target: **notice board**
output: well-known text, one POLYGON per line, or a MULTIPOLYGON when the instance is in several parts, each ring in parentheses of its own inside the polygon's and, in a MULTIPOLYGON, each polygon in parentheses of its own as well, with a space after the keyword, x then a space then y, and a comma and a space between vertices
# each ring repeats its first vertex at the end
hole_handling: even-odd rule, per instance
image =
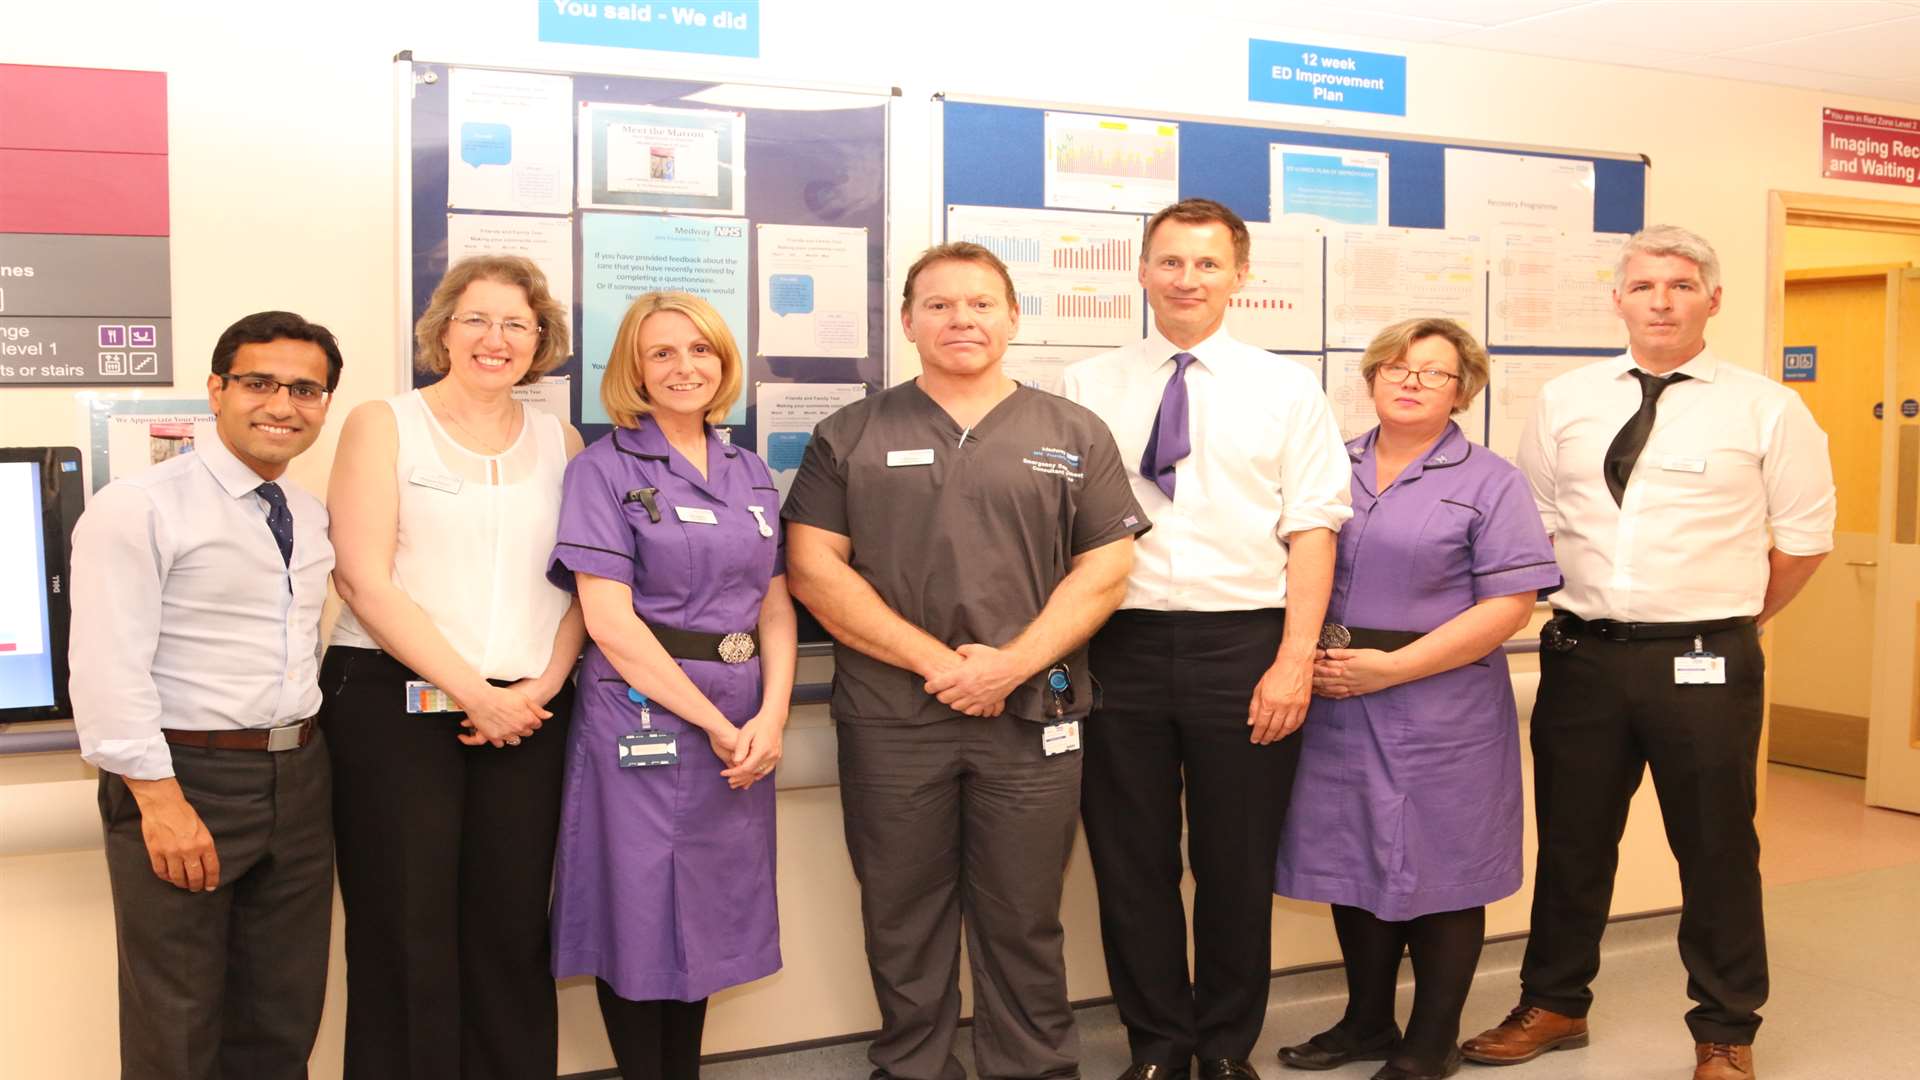
POLYGON ((1650 165, 1643 156, 1090 108, 942 96, 934 100, 937 180, 945 239, 983 242, 1010 264, 1019 295, 1023 324, 1008 357, 1014 377, 1048 389, 1064 365, 1093 352, 1139 339, 1151 318, 1136 276, 1142 227, 1153 210, 1184 197, 1214 198, 1242 216, 1255 234, 1249 280, 1227 313, 1234 336, 1317 371, 1349 437, 1374 424, 1370 400, 1358 375, 1360 353, 1374 332, 1401 318, 1442 314, 1466 324, 1493 354, 1492 384, 1458 421, 1473 440, 1510 454, 1541 383, 1568 368, 1619 352, 1625 342, 1608 296, 1620 240, 1642 227, 1650 165))

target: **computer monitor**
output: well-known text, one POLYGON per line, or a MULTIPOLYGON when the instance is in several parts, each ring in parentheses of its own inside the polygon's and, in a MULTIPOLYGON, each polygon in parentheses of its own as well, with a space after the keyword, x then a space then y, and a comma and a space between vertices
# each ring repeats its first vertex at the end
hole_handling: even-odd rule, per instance
POLYGON ((85 505, 80 453, 73 447, 0 448, 0 723, 63 718, 71 714, 68 692, 69 568, 72 529, 85 505))

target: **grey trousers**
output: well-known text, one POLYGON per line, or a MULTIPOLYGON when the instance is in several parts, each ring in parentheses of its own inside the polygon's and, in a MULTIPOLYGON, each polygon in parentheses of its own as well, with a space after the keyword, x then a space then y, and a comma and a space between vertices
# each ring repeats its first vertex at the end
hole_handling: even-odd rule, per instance
POLYGON ((1041 725, 1016 718, 957 718, 926 725, 839 724, 840 783, 849 853, 860 886, 867 953, 883 1026, 869 1053, 877 1075, 904 1080, 961 1080, 966 1074, 952 1050, 961 1009, 958 979, 960 936, 964 922, 974 993, 972 1038, 976 1073, 983 1078, 1078 1077, 1078 1041, 1066 988, 1060 908, 1064 873, 1076 829, 1082 754, 1076 751, 1046 757, 1042 749, 1041 725))
POLYGON ((333 879, 329 757, 322 736, 306 747, 279 753, 172 748, 177 779, 213 837, 220 864, 220 883, 213 892, 190 893, 155 876, 142 834, 140 810, 122 777, 102 772, 99 795, 118 940, 122 1077, 126 1080, 286 1080, 304 1077, 321 1017, 328 961, 333 879))

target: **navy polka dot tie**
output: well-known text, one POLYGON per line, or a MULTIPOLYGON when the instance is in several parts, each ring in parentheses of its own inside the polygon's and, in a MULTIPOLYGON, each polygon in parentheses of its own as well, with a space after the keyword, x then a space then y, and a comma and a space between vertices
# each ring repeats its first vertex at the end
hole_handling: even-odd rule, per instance
POLYGON ((256 487, 256 493, 269 504, 266 519, 270 530, 279 547, 284 563, 289 566, 294 542, 292 515, 283 492, 276 483, 266 482, 256 487))

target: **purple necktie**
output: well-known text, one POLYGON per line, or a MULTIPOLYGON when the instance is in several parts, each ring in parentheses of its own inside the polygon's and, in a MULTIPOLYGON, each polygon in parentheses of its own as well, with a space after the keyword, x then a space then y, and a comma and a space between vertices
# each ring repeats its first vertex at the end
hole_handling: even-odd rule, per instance
POLYGON ((1170 500, 1174 497, 1176 477, 1175 464, 1189 455, 1191 450, 1188 394, 1183 375, 1196 358, 1191 353, 1181 352, 1171 357, 1176 366, 1164 389, 1160 406, 1148 438, 1140 466, 1141 474, 1156 484, 1170 500))

